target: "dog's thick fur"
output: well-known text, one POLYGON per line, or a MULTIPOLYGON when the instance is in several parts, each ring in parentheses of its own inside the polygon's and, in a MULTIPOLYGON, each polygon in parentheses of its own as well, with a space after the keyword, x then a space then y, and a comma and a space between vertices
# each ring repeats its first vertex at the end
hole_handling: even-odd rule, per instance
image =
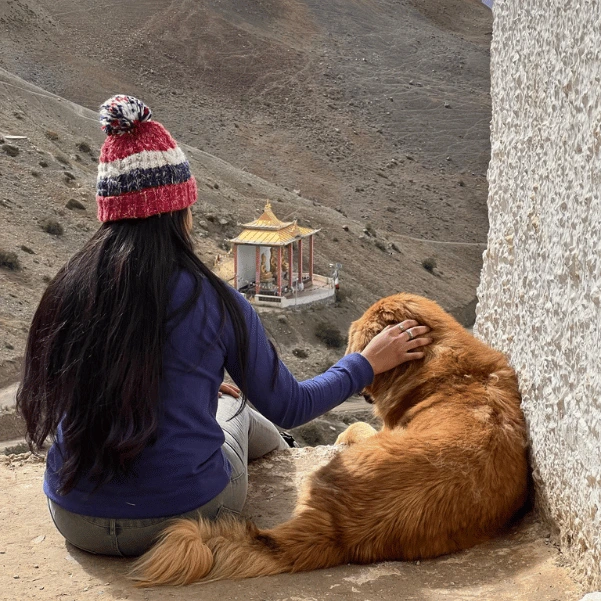
POLYGON ((378 433, 365 424, 355 424, 341 435, 339 442, 350 446, 314 473, 292 519, 268 531, 240 521, 178 520, 166 530, 157 544, 134 565, 133 577, 143 586, 259 576, 324 568, 350 562, 365 564, 385 560, 412 560, 430 558, 464 549, 494 536, 524 504, 527 494, 527 460, 525 428, 516 377, 503 355, 474 338, 432 300, 400 293, 379 301, 351 326, 347 352, 361 351, 383 327, 411 318, 431 328, 432 344, 424 349, 425 359, 409 362, 376 377, 365 393, 372 398, 376 414, 383 420, 383 429, 378 433))

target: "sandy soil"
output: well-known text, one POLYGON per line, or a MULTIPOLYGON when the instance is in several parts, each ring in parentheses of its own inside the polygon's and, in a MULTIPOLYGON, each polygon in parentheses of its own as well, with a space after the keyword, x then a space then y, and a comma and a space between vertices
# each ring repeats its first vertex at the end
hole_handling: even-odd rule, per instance
MULTIPOLYGON (((552 543, 548 531, 530 516, 497 539, 468 551, 430 561, 412 563, 390 562, 368 566, 345 565, 337 568, 292 575, 287 574, 238 582, 231 581, 180 588, 135 590, 125 577, 130 560, 94 556, 81 552, 65 543, 51 522, 41 488, 43 465, 34 459, 13 458, 8 465, 0 464, 0 518, 4 527, 0 543, 0 599, 7 601, 73 601, 101 600, 162 601, 166 599, 217 601, 312 601, 356 599, 360 601, 437 600, 462 601, 576 601, 582 594, 562 564, 562 556, 552 543)), ((333 452, 328 446, 311 449, 299 449, 270 456, 251 466, 251 487, 245 513, 262 526, 274 525, 290 516, 299 484, 306 475, 333 452)))

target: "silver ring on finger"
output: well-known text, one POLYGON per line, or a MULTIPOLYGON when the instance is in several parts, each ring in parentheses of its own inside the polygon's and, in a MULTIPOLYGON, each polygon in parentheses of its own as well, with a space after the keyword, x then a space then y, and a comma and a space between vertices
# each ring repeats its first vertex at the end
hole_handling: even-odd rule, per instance
POLYGON ((400 322, 398 325, 397 323, 397 326, 400 330, 402 334, 404 332, 407 331, 402 325, 400 322))
POLYGON ((405 330, 409 337, 409 340, 413 340, 415 337, 411 330, 412 329, 409 329, 405 330))

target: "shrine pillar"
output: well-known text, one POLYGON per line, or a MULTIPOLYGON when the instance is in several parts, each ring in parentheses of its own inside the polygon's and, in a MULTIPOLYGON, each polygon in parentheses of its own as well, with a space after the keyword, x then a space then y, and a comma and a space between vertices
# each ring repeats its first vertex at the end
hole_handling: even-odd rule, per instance
POLYGON ((260 293, 260 280, 261 276, 260 263, 260 246, 256 246, 256 263, 255 286, 255 293, 258 294, 260 293))
POLYGON ((303 248, 302 239, 298 239, 298 283, 300 284, 302 282, 302 278, 303 256, 303 248))
POLYGON ((314 237, 312 234, 309 238, 309 279, 310 283, 313 283, 314 265, 314 237))
POLYGON ((293 285, 293 254, 294 256, 293 249, 293 245, 291 242, 288 246, 288 256, 289 274, 288 272, 289 280, 289 286, 292 291, 293 285))
POLYGON ((234 243, 233 248, 234 270, 234 280, 233 282, 235 290, 238 290, 238 245, 234 243))
POLYGON ((282 297, 282 247, 278 245, 277 250, 277 290, 278 296, 282 297))

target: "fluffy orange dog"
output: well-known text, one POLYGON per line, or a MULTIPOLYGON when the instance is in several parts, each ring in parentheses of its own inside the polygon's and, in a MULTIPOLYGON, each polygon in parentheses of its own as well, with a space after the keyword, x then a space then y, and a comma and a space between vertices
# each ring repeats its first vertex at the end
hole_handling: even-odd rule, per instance
POLYGON ((365 424, 353 424, 337 441, 350 446, 313 474, 292 519, 270 530, 260 530, 254 524, 237 521, 178 520, 166 530, 158 544, 137 562, 132 576, 142 585, 184 584, 196 581, 252 577, 330 567, 347 562, 362 563, 430 558, 464 549, 494 536, 524 504, 527 494, 527 461, 525 428, 516 377, 503 355, 472 337, 463 327, 432 301, 412 295, 398 294, 379 301, 351 326, 347 352, 361 351, 384 326, 412 318, 431 328, 432 345, 425 347, 425 359, 409 362, 376 377, 367 391, 384 426, 378 433, 365 424))

